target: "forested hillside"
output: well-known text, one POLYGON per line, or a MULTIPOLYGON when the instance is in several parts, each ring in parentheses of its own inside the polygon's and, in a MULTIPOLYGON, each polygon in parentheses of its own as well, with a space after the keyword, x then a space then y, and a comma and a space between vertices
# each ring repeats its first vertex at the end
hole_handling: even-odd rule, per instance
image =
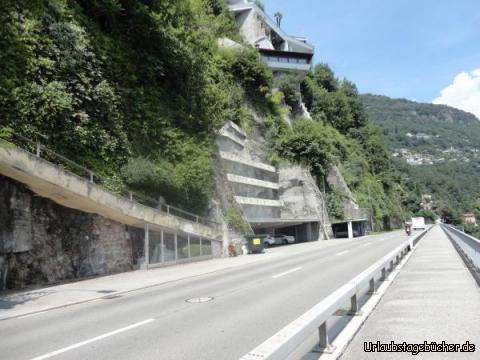
POLYGON ((480 176, 480 121, 472 114, 443 105, 423 104, 401 99, 393 99, 383 96, 363 95, 362 98, 370 118, 382 128, 388 143, 391 152, 398 156, 396 163, 403 173, 407 174, 418 184, 422 193, 432 194, 437 212, 440 216, 460 223, 462 212, 473 211, 480 215, 480 184, 477 180, 480 176), (405 160, 414 165, 405 165, 405 160))
POLYGON ((124 0, 88 1, 46 0, 18 1, 4 0, 0 6, 0 124, 38 141, 103 175, 116 179, 119 187, 125 183, 154 197, 163 196, 168 202, 200 212, 204 211, 213 187, 211 162, 215 132, 226 120, 241 121, 246 95, 252 99, 265 98, 272 76, 254 49, 239 51, 218 49, 216 41, 220 37, 240 38, 236 26, 222 0, 128 1, 124 0))
POLYGON ((452 160, 468 162, 470 160, 480 159, 480 122, 474 115, 448 106, 418 103, 402 99, 391 99, 385 96, 363 95, 362 99, 368 111, 369 117, 382 128, 391 149, 396 152, 402 157, 409 159, 415 157, 427 163, 437 163, 452 160))
MULTIPOLYGON (((44 0, 22 1, 4 0, 0 6, 0 123, 3 135, 13 131, 42 143, 73 160, 113 180, 113 190, 127 186, 155 198, 162 197, 169 203, 205 214, 214 187, 213 164, 216 131, 229 119, 247 130, 255 125, 270 145, 272 161, 293 161, 308 165, 319 182, 331 165, 337 163, 361 206, 373 209, 377 224, 397 224, 418 210, 420 200, 414 183, 394 168, 381 131, 369 121, 355 85, 346 80, 339 81, 329 67, 322 64, 303 79, 293 75, 275 79, 255 49, 245 44, 223 0, 156 0, 147 2, 131 0, 44 0), (296 119, 291 128, 284 119, 287 112, 294 114, 303 99, 314 120, 296 119), (236 49, 218 47, 218 38, 230 38, 244 46, 236 49), (255 123, 252 109, 264 119, 263 124, 255 123)), ((328 206, 333 217, 342 217, 338 204, 344 194, 332 192, 328 206)))
MULTIPOLYGON (((347 183, 361 207, 372 209, 376 224, 387 227, 391 225, 399 226, 403 220, 420 210, 420 196, 415 193, 416 186, 413 182, 395 169, 381 130, 370 122, 355 85, 347 80, 338 80, 328 65, 320 64, 300 82, 300 94, 314 121, 298 119, 291 128, 287 128, 279 134, 274 146, 279 156, 306 164, 319 179, 324 175, 331 164, 338 164, 347 183)), ((296 107, 292 99, 297 84, 295 78, 289 77, 280 80, 279 88, 285 96, 286 103, 292 108, 296 107)), ((333 190, 329 195, 329 214, 334 218, 342 218, 341 207, 337 205, 345 195, 333 190)))

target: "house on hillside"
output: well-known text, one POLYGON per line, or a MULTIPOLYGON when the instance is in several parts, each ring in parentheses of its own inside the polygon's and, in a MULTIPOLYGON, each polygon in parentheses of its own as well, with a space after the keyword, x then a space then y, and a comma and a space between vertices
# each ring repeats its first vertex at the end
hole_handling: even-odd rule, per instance
POLYGON ((476 220, 476 218, 474 214, 472 213, 466 213, 464 214, 463 215, 464 223, 468 224, 477 225, 476 220))
POLYGON ((263 8, 257 1, 245 0, 226 0, 229 7, 233 14, 242 34, 247 42, 258 49, 262 57, 274 73, 291 72, 296 72, 305 73, 311 70, 313 62, 314 47, 307 43, 306 39, 302 37, 291 36, 285 33, 280 27, 280 18, 276 21, 272 20, 265 12, 263 8))

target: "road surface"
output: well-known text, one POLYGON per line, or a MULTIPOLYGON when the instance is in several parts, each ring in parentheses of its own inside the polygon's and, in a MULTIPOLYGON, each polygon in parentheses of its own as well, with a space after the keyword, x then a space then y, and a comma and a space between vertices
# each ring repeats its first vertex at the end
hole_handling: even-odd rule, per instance
POLYGON ((110 359, 114 360, 131 359, 214 360, 237 359, 271 336, 362 271, 407 239, 402 230, 358 239, 329 242, 328 247, 318 243, 301 244, 271 249, 267 251, 293 251, 291 255, 220 272, 185 279, 122 295, 9 320, 0 321, 0 359, 36 359, 110 359), (184 300, 198 298, 213 298, 210 302, 190 303, 184 300))

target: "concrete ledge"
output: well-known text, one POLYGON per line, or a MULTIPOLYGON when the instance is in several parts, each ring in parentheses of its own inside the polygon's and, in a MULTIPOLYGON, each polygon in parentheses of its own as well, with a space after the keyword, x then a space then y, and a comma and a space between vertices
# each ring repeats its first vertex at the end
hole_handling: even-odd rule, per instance
POLYGON ((210 239, 217 240, 221 239, 221 234, 219 230, 174 216, 166 214, 156 209, 148 207, 109 191, 103 187, 90 182, 51 163, 34 155, 3 142, 0 145, 0 173, 30 187, 32 191, 43 197, 48 198, 64 206, 90 213, 95 213, 106 218, 111 219, 130 226, 142 227, 146 223, 166 229, 181 231, 210 239))
POLYGON ((227 179, 231 182, 255 186, 259 187, 273 189, 277 191, 280 187, 278 183, 270 182, 242 176, 231 174, 227 174, 227 179))
POLYGON ((233 134, 222 128, 219 132, 219 136, 220 135, 226 138, 227 138, 232 141, 243 147, 244 147, 244 141, 238 138, 233 134))
POLYGON ((277 200, 273 200, 257 198, 243 197, 239 196, 235 196, 237 203, 247 205, 267 206, 268 207, 281 207, 282 205, 281 201, 277 200))
POLYGON ((244 139, 248 136, 247 135, 238 125, 231 121, 228 121, 228 126, 230 126, 232 128, 244 139))
POLYGON ((230 161, 239 163, 248 166, 253 167, 267 171, 271 172, 276 173, 276 168, 270 165, 259 162, 254 161, 250 159, 246 159, 226 152, 220 152, 220 157, 225 160, 229 160, 230 161))

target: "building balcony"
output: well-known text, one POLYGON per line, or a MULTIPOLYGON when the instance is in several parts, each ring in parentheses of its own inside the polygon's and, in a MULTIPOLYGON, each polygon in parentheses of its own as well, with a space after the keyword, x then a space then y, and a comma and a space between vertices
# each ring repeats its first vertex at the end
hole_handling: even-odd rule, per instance
POLYGON ((273 71, 292 71, 307 72, 311 70, 312 66, 312 60, 313 54, 274 50, 260 49, 259 50, 263 59, 267 64, 273 71))

